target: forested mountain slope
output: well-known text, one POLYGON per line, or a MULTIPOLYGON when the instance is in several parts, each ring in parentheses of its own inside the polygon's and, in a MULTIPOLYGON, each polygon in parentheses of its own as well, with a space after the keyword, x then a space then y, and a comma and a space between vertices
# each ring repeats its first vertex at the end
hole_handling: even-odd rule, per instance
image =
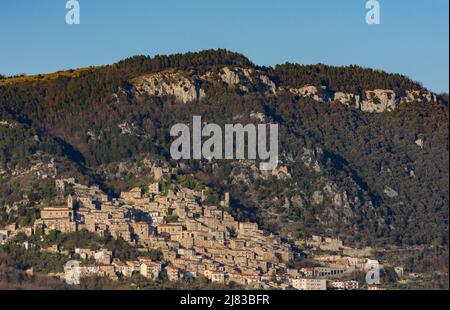
MULTIPOLYGON (((448 96, 433 94, 419 84, 403 76, 355 66, 344 67, 286 64, 272 68, 258 67, 242 55, 222 50, 196 53, 150 57, 140 56, 127 59, 110 66, 71 71, 49 76, 0 78, 0 209, 3 221, 10 221, 33 213, 30 200, 15 209, 11 207, 14 202, 33 192, 32 200, 51 198, 52 184, 41 190, 26 184, 41 183, 42 176, 31 173, 29 169, 40 161, 49 169, 57 168, 56 174, 73 174, 87 182, 97 182, 112 194, 116 194, 124 183, 111 181, 114 167, 126 162, 139 166, 146 156, 164 161, 199 178, 219 190, 232 192, 232 212, 239 218, 257 220, 264 228, 292 238, 313 234, 339 236, 352 244, 425 244, 448 245, 449 161, 448 134, 448 96), (190 161, 176 162, 171 160, 169 150, 172 139, 169 134, 172 125, 181 122, 191 123, 193 115, 201 115, 204 121, 218 123, 278 123, 280 127, 280 168, 272 173, 261 173, 252 161, 190 161)), ((130 180, 137 176, 132 175, 123 176, 130 180)))

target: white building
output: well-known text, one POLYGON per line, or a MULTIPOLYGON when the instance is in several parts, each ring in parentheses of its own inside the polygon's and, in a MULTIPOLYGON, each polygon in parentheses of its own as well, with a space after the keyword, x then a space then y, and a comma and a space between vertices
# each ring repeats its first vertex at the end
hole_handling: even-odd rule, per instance
POLYGON ((161 264, 152 262, 145 262, 140 265, 140 274, 144 277, 146 278, 155 280, 158 279, 160 273, 162 269, 162 268, 161 264))
POLYGON ((368 271, 381 268, 378 260, 375 260, 367 259, 366 264, 365 262, 364 270, 367 271, 368 271))
POLYGON ((329 283, 329 287, 332 289, 337 290, 358 290, 359 288, 359 283, 356 281, 353 280, 349 281, 334 281, 329 283))
POLYGON ((299 278, 297 279, 293 279, 292 281, 292 285, 295 289, 302 290, 326 290, 327 285, 325 284, 327 283, 325 279, 319 279, 303 278, 299 278))

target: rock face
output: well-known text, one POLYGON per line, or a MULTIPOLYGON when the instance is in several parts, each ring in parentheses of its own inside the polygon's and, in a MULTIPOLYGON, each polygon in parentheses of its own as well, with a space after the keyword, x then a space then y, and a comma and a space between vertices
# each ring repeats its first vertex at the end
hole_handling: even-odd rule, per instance
POLYGON ((258 78, 260 82, 260 86, 261 85, 267 89, 268 89, 271 94, 276 94, 277 90, 277 87, 275 83, 267 76, 263 74, 260 74, 258 78))
POLYGON ((264 113, 258 112, 252 112, 250 115, 250 117, 259 121, 262 123, 266 121, 265 120, 266 118, 264 113))
POLYGON ((415 144, 421 148, 424 148, 424 140, 421 138, 420 138, 416 140, 415 143, 415 144))
POLYGON ((193 75, 186 72, 163 72, 141 76, 132 81, 138 94, 146 94, 154 96, 175 96, 179 102, 186 103, 201 99, 205 97, 205 91, 201 87, 202 83, 224 83, 227 87, 239 89, 243 93, 257 92, 263 95, 275 95, 277 91, 277 86, 263 71, 236 67, 222 67, 218 73, 210 71, 202 76, 193 75))
POLYGON ((11 121, 1 120, 0 121, 0 126, 2 126, 12 128, 16 126, 16 123, 11 121))
POLYGON ((366 91, 366 99, 361 102, 359 108, 361 111, 370 112, 378 112, 393 111, 397 108, 399 101, 397 100, 395 92, 391 90, 375 90, 371 91, 366 91))
POLYGON ((294 94, 303 97, 309 97, 319 102, 325 102, 325 101, 318 88, 314 86, 303 86, 305 87, 297 88, 291 88, 289 91, 294 94))
POLYGON ((251 69, 247 69, 238 67, 223 67, 217 75, 211 72, 208 73, 203 77, 207 80, 220 81, 224 83, 230 87, 236 87, 242 91, 242 92, 247 93, 254 91, 259 92, 264 95, 272 95, 276 94, 277 90, 277 86, 263 71, 251 69))
POLYGON ((414 101, 423 102, 432 102, 437 101, 437 96, 434 94, 428 91, 413 91, 407 90, 406 93, 405 97, 402 98, 401 101, 406 103, 414 101))
MULTIPOLYGON (((390 90, 384 90, 379 89, 375 90, 365 91, 365 99, 361 100, 361 96, 349 93, 337 92, 334 95, 334 100, 339 102, 350 107, 353 107, 365 112, 387 112, 393 111, 397 108, 401 101, 396 95, 394 91, 390 90)), ((405 102, 411 102, 414 100, 409 100, 405 102)))
POLYGON ((289 172, 288 168, 285 166, 281 166, 276 169, 272 170, 271 174, 278 179, 287 179, 291 178, 291 174, 289 172))
POLYGON ((386 186, 384 190, 385 195, 392 199, 397 198, 399 194, 398 193, 398 192, 391 188, 392 187, 386 186))
POLYGON ((340 92, 336 92, 334 96, 334 100, 339 102, 350 107, 359 107, 361 101, 361 97, 358 95, 353 94, 349 93, 340 92))
POLYGON ((200 88, 201 82, 194 77, 187 77, 180 73, 163 72, 140 77, 133 82, 138 93, 144 93, 155 96, 175 96, 177 100, 181 101, 183 103, 187 103, 196 100, 201 99, 205 96, 205 92, 200 88))
POLYGON ((121 134, 124 135, 131 135, 138 136, 142 135, 144 131, 133 123, 124 122, 124 123, 119 124, 118 127, 121 130, 121 134))
POLYGON ((310 85, 294 88, 288 88, 278 87, 274 81, 263 70, 225 66, 216 71, 210 71, 200 76, 181 71, 173 72, 163 72, 137 77, 133 82, 138 93, 144 93, 155 96, 175 96, 179 102, 186 103, 204 98, 206 94, 201 85, 211 83, 237 89, 241 94, 258 93, 264 96, 276 96, 281 92, 288 92, 296 96, 310 98, 320 103, 325 103, 335 101, 364 112, 374 113, 389 112, 396 110, 400 104, 415 102, 432 102, 437 101, 436 95, 426 90, 407 90, 401 95, 396 94, 393 90, 385 89, 366 90, 363 94, 357 94, 331 91, 324 86, 320 87, 310 85))
POLYGON ((312 202, 312 205, 319 205, 323 203, 324 199, 324 195, 322 191, 315 191, 312 196, 311 198, 312 202))
POLYGON ((323 150, 319 147, 315 147, 313 150, 305 148, 303 149, 303 153, 301 157, 301 159, 305 166, 306 166, 314 171, 314 172, 318 173, 322 172, 321 171, 320 161, 319 163, 320 158, 323 154, 323 150))
POLYGON ((245 77, 250 79, 250 74, 249 70, 241 69, 243 70, 233 69, 233 70, 228 67, 224 67, 219 74, 219 78, 225 83, 229 86, 235 86, 241 83, 241 76, 244 75, 245 77))
POLYGON ((405 91, 405 95, 401 96, 397 96, 393 90, 385 89, 378 89, 365 91, 364 95, 364 99, 360 95, 351 93, 339 92, 333 93, 325 89, 321 89, 315 86, 306 86, 299 88, 292 88, 288 90, 293 94, 302 97, 308 97, 320 103, 335 101, 339 102, 347 106, 355 108, 364 112, 376 113, 389 112, 396 110, 400 104, 415 102, 433 102, 437 101, 436 95, 428 91, 405 91))

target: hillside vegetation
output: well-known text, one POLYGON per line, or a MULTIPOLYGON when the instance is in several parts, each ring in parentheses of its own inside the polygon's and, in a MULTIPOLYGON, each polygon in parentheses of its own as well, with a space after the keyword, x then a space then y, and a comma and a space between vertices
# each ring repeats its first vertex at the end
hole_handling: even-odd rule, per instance
POLYGON ((221 191, 228 190, 233 194, 232 213, 240 219, 254 219, 265 229, 293 238, 316 234, 339 236, 351 244, 397 244, 401 245, 430 244, 448 247, 449 162, 448 129, 448 95, 438 96, 437 101, 405 103, 393 112, 367 113, 336 103, 322 103, 308 97, 298 97, 284 91, 270 96, 260 91, 243 91, 243 89, 261 89, 255 77, 249 78, 246 85, 230 86, 219 80, 203 79, 200 86, 206 95, 201 99, 182 104, 173 96, 160 96, 137 92, 134 83, 138 77, 170 70, 199 83, 199 77, 219 75, 226 67, 250 69, 267 78, 277 87, 325 86, 328 90, 363 94, 366 90, 389 89, 400 95, 407 91, 424 90, 421 85, 403 76, 355 66, 345 67, 287 64, 270 68, 258 67, 242 55, 223 50, 153 57, 139 56, 130 58, 110 66, 56 74, 46 77, 0 79, 0 127, 0 167, 5 172, 1 175, 0 212, 6 212, 6 204, 11 204, 12 187, 20 192, 22 179, 13 172, 28 167, 39 158, 55 158, 65 173, 85 177, 87 182, 96 182, 113 194, 118 194, 118 187, 112 182, 104 182, 109 176, 104 173, 104 166, 128 162, 139 164, 138 159, 149 155, 195 175, 205 183, 221 191), (202 115, 203 120, 220 124, 257 122, 254 113, 263 115, 266 122, 279 123, 281 165, 289 174, 264 175, 251 168, 257 164, 230 161, 208 162, 172 162, 169 153, 171 138, 168 132, 173 124, 192 121, 192 115, 202 115))

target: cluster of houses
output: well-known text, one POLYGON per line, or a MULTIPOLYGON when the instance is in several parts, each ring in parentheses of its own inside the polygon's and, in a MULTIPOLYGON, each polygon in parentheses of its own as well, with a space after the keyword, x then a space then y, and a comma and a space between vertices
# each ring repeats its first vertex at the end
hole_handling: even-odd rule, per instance
MULTIPOLYGON (((34 231, 41 230, 45 233, 55 230, 65 233, 75 232, 83 229, 102 236, 110 235, 116 238, 120 237, 132 244, 147 248, 158 249, 163 253, 164 261, 169 264, 165 268, 169 280, 178 280, 184 277, 196 277, 201 274, 214 282, 226 283, 233 282, 244 285, 257 286, 264 279, 273 279, 273 275, 282 275, 286 273, 286 263, 293 258, 293 253, 289 244, 283 243, 278 236, 264 233, 255 223, 237 222, 226 210, 230 198, 228 193, 218 207, 201 203, 206 200, 206 191, 197 191, 182 187, 162 194, 159 181, 166 172, 161 168, 154 168, 153 174, 155 182, 149 185, 147 189, 137 188, 121 193, 120 198, 112 199, 96 186, 89 187, 78 183, 72 178, 55 181, 57 189, 62 194, 70 187, 73 194, 68 196, 66 204, 59 206, 45 206, 40 209, 40 218, 34 222, 34 231)), ((162 269, 161 263, 145 261, 142 257, 140 261, 126 262, 111 259, 110 264, 97 264, 99 268, 86 268, 85 274, 96 272, 101 275, 113 275, 111 267, 117 272, 125 276, 138 272, 144 275, 157 275, 162 269)))
MULTIPOLYGON (((163 255, 163 261, 156 262, 147 257, 141 257, 132 261, 122 261, 113 257, 113 253, 104 249, 96 252, 85 249, 78 249, 74 252, 81 258, 96 261, 92 265, 80 267, 81 277, 95 275, 115 279, 119 276, 130 277, 137 272, 148 279, 157 279, 163 270, 170 281, 175 281, 188 277, 204 276, 213 282, 227 284, 231 282, 255 288, 278 288, 283 289, 294 288, 302 290, 343 289, 359 289, 357 281, 338 281, 338 279, 351 275, 357 270, 365 270, 367 262, 363 259, 348 257, 324 257, 317 259, 324 267, 308 268, 297 270, 288 268, 286 263, 292 260, 295 254, 289 244, 282 241, 279 236, 265 233, 254 223, 236 221, 226 210, 231 198, 227 192, 218 206, 206 205, 206 191, 198 191, 185 188, 178 188, 162 193, 159 180, 169 171, 155 166, 152 170, 154 182, 146 188, 137 188, 121 193, 120 198, 113 199, 100 190, 98 186, 87 186, 77 183, 74 178, 56 180, 56 188, 63 195, 70 186, 72 194, 68 195, 66 204, 59 206, 45 206, 40 209, 40 219, 36 220, 30 232, 40 230, 47 233, 53 230, 68 233, 84 230, 103 236, 109 235, 122 238, 131 244, 140 246, 144 249, 159 249, 163 255)), ((331 247, 342 247, 339 243, 329 239, 327 243, 331 247)), ((316 238, 314 244, 321 246, 323 241, 316 238)), ((0 239, 7 239, 6 233, 0 232, 0 239)))

